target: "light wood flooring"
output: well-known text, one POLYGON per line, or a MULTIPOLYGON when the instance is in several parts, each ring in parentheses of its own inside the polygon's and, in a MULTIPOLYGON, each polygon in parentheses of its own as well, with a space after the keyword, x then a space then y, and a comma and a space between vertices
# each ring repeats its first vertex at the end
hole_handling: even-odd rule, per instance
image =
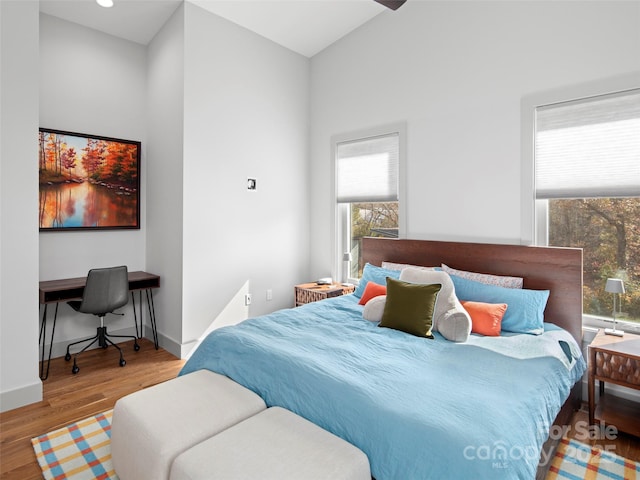
POLYGON ((141 349, 137 353, 133 349, 133 341, 122 343, 126 366, 121 368, 118 364, 119 355, 113 347, 88 351, 78 357, 79 373, 75 375, 71 374, 72 361, 67 362, 62 358, 52 359, 49 377, 44 383, 43 401, 0 414, 0 479, 5 480, 22 480, 41 479, 42 475, 30 442, 32 438, 113 408, 118 399, 128 394, 167 380, 176 377, 185 362, 161 349, 155 350, 153 343, 143 338, 140 342, 141 349))
MULTIPOLYGON (((119 398, 133 392, 176 377, 185 362, 160 349, 156 351, 150 341, 142 339, 140 352, 133 352, 133 342, 123 343, 127 365, 123 368, 118 367, 118 353, 113 348, 92 350, 79 357, 80 372, 76 375, 71 374, 71 362, 65 362, 63 358, 53 359, 49 379, 44 382, 44 401, 0 414, 0 480, 27 480, 43 478, 29 439, 85 418, 111 409, 119 398)), ((640 438, 620 433, 613 440, 598 438, 589 439, 585 431, 588 420, 586 406, 575 414, 567 436, 592 445, 607 446, 614 453, 636 461, 640 461, 640 438)))
POLYGON ((607 431, 606 426, 604 431, 600 431, 594 427, 588 428, 588 405, 585 403, 579 411, 574 414, 572 422, 571 428, 567 433, 567 437, 572 438, 582 443, 592 445, 610 452, 640 463, 640 438, 635 436, 613 430, 607 431))

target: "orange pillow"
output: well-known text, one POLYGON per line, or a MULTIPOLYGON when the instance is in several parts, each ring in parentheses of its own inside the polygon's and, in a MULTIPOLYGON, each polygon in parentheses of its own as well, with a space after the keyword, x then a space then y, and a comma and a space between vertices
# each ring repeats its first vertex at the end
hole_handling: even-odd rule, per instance
POLYGON ((507 309, 507 304, 493 304, 469 301, 461 301, 462 305, 469 314, 472 321, 472 332, 487 336, 500 336, 502 318, 507 309))
POLYGON ((387 290, 386 286, 374 283, 370 281, 366 285, 363 293, 358 303, 361 305, 364 305, 371 299, 378 296, 385 295, 387 290))

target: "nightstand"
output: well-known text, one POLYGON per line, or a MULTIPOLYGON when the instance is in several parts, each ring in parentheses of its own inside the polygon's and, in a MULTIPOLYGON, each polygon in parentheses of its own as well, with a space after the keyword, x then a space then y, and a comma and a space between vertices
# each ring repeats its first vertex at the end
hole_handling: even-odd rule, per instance
POLYGON ((606 335, 600 330, 589 347, 589 378, 588 382, 589 404, 589 422, 594 425, 595 421, 613 425, 620 430, 640 437, 640 403, 604 394, 605 381, 611 383, 640 391, 640 336, 627 333, 622 337, 606 335), (597 404, 595 398, 595 383, 597 379, 599 383, 599 396, 597 404))
POLYGON ((339 283, 335 283, 327 285, 318 285, 316 282, 295 285, 295 307, 320 300, 339 296, 352 293, 355 291, 355 285, 343 285, 339 283))

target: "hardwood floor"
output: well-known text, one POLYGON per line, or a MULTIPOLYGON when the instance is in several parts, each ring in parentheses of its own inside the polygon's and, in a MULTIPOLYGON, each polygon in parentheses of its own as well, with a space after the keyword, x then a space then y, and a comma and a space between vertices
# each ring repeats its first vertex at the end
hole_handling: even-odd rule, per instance
MULTIPOLYGON (((142 339, 140 352, 133 352, 133 342, 123 343, 127 364, 123 369, 118 366, 119 355, 111 348, 104 350, 98 349, 87 352, 79 358, 80 373, 71 375, 71 362, 65 362, 63 358, 53 359, 49 379, 44 382, 44 399, 40 402, 0 414, 0 480, 29 480, 42 478, 30 441, 34 437, 112 408, 118 399, 128 394, 175 377, 185 363, 163 350, 156 351, 150 341, 142 339)), ((636 461, 640 461, 640 439, 620 432, 613 439, 589 438, 587 427, 588 415, 585 407, 575 414, 567 435, 582 442, 607 448, 614 453, 636 461)))
POLYGON ((582 443, 591 445, 637 462, 640 462, 640 438, 622 432, 618 432, 612 428, 601 431, 592 426, 589 430, 588 423, 588 407, 586 402, 579 411, 574 414, 572 421, 571 429, 567 432, 567 436, 576 440, 582 443))
POLYGON ((126 365, 122 368, 118 366, 119 356, 114 348, 90 350, 78 357, 79 373, 74 376, 71 372, 72 362, 67 362, 62 358, 52 359, 49 377, 44 383, 43 401, 0 414, 0 478, 4 480, 22 480, 41 479, 42 475, 34 454, 30 439, 82 419, 111 409, 119 398, 133 392, 176 377, 185 362, 162 350, 155 350, 152 342, 142 338, 140 351, 134 352, 133 341, 122 343, 126 365))

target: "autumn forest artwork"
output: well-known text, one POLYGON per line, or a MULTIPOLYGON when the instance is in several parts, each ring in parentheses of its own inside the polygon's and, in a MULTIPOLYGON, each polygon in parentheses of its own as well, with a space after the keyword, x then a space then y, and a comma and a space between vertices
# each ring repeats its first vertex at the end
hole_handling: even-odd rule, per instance
POLYGON ((96 229, 139 229, 139 190, 140 142, 101 137, 54 130, 39 129, 39 230, 96 229))

